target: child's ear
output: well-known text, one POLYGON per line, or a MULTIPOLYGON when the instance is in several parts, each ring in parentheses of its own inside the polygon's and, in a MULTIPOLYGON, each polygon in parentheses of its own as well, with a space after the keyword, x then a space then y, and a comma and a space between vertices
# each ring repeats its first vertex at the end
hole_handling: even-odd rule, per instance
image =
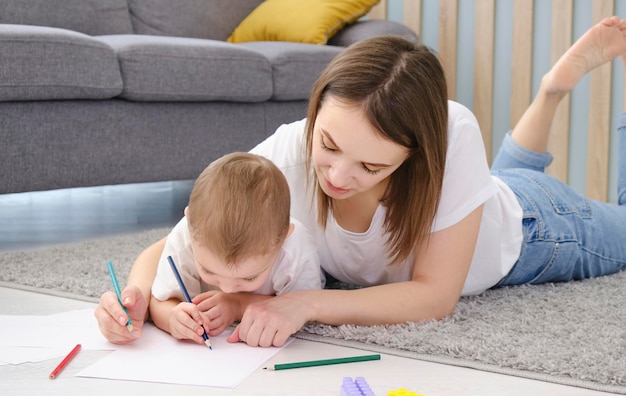
POLYGON ((184 210, 184 216, 187 217, 188 213, 188 206, 186 206, 184 210))
POLYGON ((286 235, 285 239, 289 237, 293 231, 295 227, 296 226, 292 223, 290 223, 287 235, 286 235))

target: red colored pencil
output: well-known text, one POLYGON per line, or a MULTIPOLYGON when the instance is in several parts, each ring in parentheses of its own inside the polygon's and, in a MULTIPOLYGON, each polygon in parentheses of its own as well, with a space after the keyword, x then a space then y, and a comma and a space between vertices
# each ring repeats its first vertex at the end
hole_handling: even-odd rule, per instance
POLYGON ((74 356, 78 353, 81 348, 81 344, 77 344, 71 351, 59 364, 50 374, 49 377, 51 379, 55 379, 57 375, 58 375, 74 356))

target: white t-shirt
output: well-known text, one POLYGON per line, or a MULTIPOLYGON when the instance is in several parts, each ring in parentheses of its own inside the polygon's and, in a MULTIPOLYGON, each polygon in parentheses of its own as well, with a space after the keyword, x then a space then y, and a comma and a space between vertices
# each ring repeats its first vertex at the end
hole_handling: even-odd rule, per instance
MULTIPOLYGON (((291 221, 294 225, 294 230, 285 241, 268 278, 264 285, 253 293, 265 295, 276 295, 295 290, 319 289, 324 286, 324 277, 320 268, 318 252, 312 236, 300 222, 292 218, 291 221)), ((184 302, 184 297, 166 257, 172 256, 185 286, 191 298, 203 292, 220 289, 202 281, 196 268, 191 243, 191 237, 187 221, 184 216, 170 233, 158 265, 157 272, 152 288, 152 295, 160 301, 176 298, 184 302)))
MULTIPOLYGON (((509 272, 519 256, 522 239, 522 210, 513 192, 498 178, 491 176, 478 123, 473 114, 461 104, 449 100, 448 146, 442 193, 432 231, 438 231, 458 223, 480 205, 484 205, 480 230, 471 266, 462 291, 463 295, 477 294, 494 285, 509 272)), ((376 211, 368 230, 362 234, 341 229, 330 212, 326 228, 322 229, 317 223, 316 206, 312 201, 313 191, 306 181, 304 136, 305 119, 278 128, 276 132, 250 151, 262 155, 274 162, 285 174, 291 190, 291 215, 300 221, 314 234, 319 251, 321 267, 340 281, 365 286, 369 286, 410 280, 415 260, 415 254, 411 254, 406 260, 389 266, 390 261, 383 226, 386 210, 381 204, 376 211)))

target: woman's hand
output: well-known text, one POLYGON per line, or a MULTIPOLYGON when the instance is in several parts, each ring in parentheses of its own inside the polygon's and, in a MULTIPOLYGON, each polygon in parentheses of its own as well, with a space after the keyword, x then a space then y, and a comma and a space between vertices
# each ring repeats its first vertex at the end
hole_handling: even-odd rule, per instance
POLYGON ((124 289, 121 296, 124 305, 128 311, 133 328, 132 334, 126 327, 128 316, 121 306, 115 293, 111 291, 105 292, 101 297, 99 303, 94 312, 96 318, 101 332, 106 339, 115 344, 127 344, 141 337, 143 324, 147 313, 147 304, 140 289, 136 287, 131 286, 124 289))
POLYGON ((224 332, 224 330, 234 323, 240 316, 241 307, 238 299, 235 294, 230 294, 217 290, 213 290, 198 295, 192 299, 193 303, 197 305, 203 316, 206 330, 210 336, 216 336, 224 332))
POLYGON ((305 303, 306 299, 302 298, 299 292, 292 292, 271 298, 264 301, 255 302, 248 305, 239 324, 227 339, 228 342, 244 342, 251 346, 269 347, 274 346, 279 347, 285 344, 288 338, 306 324, 310 316, 310 304, 305 303))

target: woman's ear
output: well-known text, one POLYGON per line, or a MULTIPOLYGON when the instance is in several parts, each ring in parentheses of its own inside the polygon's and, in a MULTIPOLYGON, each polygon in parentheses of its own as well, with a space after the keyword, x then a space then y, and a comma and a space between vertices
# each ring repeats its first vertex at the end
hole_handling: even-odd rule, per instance
POLYGON ((285 239, 289 237, 295 228, 295 225, 292 223, 290 223, 287 235, 286 235, 285 239))
POLYGON ((188 213, 188 206, 186 206, 184 210, 184 216, 187 217, 188 213))

